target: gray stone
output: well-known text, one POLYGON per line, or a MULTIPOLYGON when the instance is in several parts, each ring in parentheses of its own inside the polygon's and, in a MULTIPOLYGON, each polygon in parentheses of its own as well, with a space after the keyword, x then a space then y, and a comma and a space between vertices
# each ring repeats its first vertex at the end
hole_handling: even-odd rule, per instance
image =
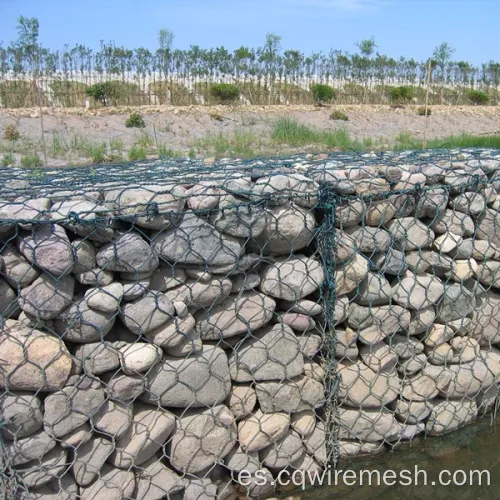
POLYGON ((322 407, 325 402, 324 394, 325 390, 323 384, 305 376, 301 376, 292 380, 278 381, 261 381, 256 384, 256 390, 257 396, 261 410, 266 413, 273 412, 280 412, 293 413, 322 407))
POLYGON ((248 274, 235 276, 232 280, 233 285, 232 286, 232 292, 235 293, 252 290, 257 288, 260 283, 260 276, 257 274, 250 273, 248 274))
POLYGON ((361 409, 339 408, 339 421, 340 425, 339 434, 339 439, 357 440, 369 442, 388 441, 399 433, 399 426, 392 412, 384 408, 370 409, 361 409))
POLYGON ((249 241, 247 247, 250 251, 266 255, 270 254, 287 255, 294 253, 308 246, 314 237, 314 232, 316 228, 316 221, 314 215, 311 210, 293 205, 286 205, 267 209, 265 216, 265 225, 264 230, 260 234, 249 241))
POLYGON ((303 440, 307 453, 311 455, 319 464, 323 466, 327 464, 326 436, 324 423, 322 421, 318 421, 316 426, 313 432, 303 440))
POLYGON ((89 307, 95 310, 103 312, 113 312, 119 309, 124 292, 123 285, 117 281, 109 285, 99 288, 88 289, 84 297, 87 302, 89 307))
POLYGON ((306 437, 310 436, 314 431, 316 424, 316 413, 312 410, 303 410, 303 411, 295 413, 291 415, 291 428, 301 436, 306 437))
POLYGON ((471 422, 476 419, 478 411, 475 401, 447 401, 437 399, 428 403, 430 407, 430 415, 426 423, 426 431, 431 435, 437 435, 453 431, 471 422))
POLYGON ((405 217, 392 220, 385 226, 391 235, 396 246, 396 249, 403 251, 409 251, 421 248, 426 248, 430 247, 435 237, 434 232, 417 219, 410 217, 405 217))
POLYGON ((165 291, 183 284, 187 278, 185 270, 172 266, 161 266, 152 272, 149 288, 154 291, 163 292, 165 291))
POLYGON ((274 264, 270 264, 264 267, 261 274, 261 279, 260 290, 265 294, 281 299, 292 301, 298 300, 310 294, 316 290, 323 284, 324 278, 324 272, 321 265, 317 260, 301 255, 297 255, 293 257, 284 257, 278 258, 274 264))
POLYGON ((58 443, 64 448, 68 449, 73 450, 86 443, 93 437, 94 433, 88 422, 86 422, 79 426, 68 433, 61 436, 57 438, 58 443))
POLYGON ((285 175, 275 175, 262 177, 256 181, 252 193, 252 198, 258 200, 262 198, 266 198, 270 204, 282 204, 286 198, 290 198, 300 206, 312 208, 318 203, 318 198, 319 184, 310 178, 298 173, 293 173, 285 175))
POLYGON ((398 364, 398 355, 390 346, 383 342, 371 345, 362 345, 360 348, 360 355, 365 365, 375 372, 392 370, 398 364))
POLYGON ((371 369, 360 361, 355 363, 348 361, 341 361, 338 365, 338 372, 341 378, 338 394, 340 400, 350 406, 366 408, 377 408, 387 404, 396 399, 400 391, 400 381, 396 372, 376 372, 371 369))
POLYGON ((395 305, 364 307, 354 304, 350 304, 349 311, 348 324, 353 328, 358 330, 359 339, 364 343, 371 344, 379 342, 389 335, 408 328, 411 317, 410 312, 399 306, 395 305))
POLYGON ((73 199, 69 199, 56 204, 52 208, 50 215, 51 219, 56 221, 68 230, 82 237, 102 243, 110 241, 114 235, 114 229, 105 224, 110 222, 109 219, 105 223, 103 220, 106 216, 106 207, 100 204, 89 201, 73 199), (78 218, 73 220, 73 214, 78 218))
POLYGON ((486 261, 481 263, 476 270, 477 277, 482 284, 488 287, 500 288, 500 262, 491 260, 492 261, 486 261))
POLYGON ((482 345, 486 345, 495 344, 500 342, 500 294, 493 290, 489 290, 485 295, 477 299, 477 307, 473 313, 472 330, 469 334, 482 345))
POLYGON ((451 347, 448 343, 444 343, 436 346, 428 347, 427 345, 424 350, 427 357, 428 362, 435 365, 444 365, 450 362, 453 356, 453 351, 451 347))
POLYGON ((451 398, 466 400, 476 397, 483 387, 489 387, 494 381, 494 375, 488 368, 485 362, 479 358, 475 358, 471 363, 450 364, 446 369, 446 373, 450 375, 450 383, 440 389, 440 395, 446 399, 451 398))
POLYGON ((209 340, 232 337, 240 334, 254 331, 265 325, 271 320, 276 304, 272 298, 257 292, 249 291, 241 294, 235 298, 231 296, 226 299, 220 304, 213 307, 207 311, 200 311, 195 314, 196 327, 202 339, 209 340))
POLYGON ((238 440, 244 453, 250 453, 260 451, 283 437, 287 434, 290 424, 290 416, 284 413, 263 413, 259 408, 253 414, 239 422, 238 427, 238 440))
POLYGON ((486 199, 482 193, 472 192, 466 192, 455 197, 450 203, 450 208, 468 215, 479 216, 486 208, 486 199))
POLYGON ((392 242, 391 235, 382 228, 365 226, 360 228, 355 227, 347 229, 347 233, 353 238, 357 249, 361 252, 370 254, 378 252, 386 252, 390 247, 392 242))
POLYGON ((141 465, 140 470, 136 472, 136 482, 137 486, 136 495, 136 500, 161 500, 164 498, 175 498, 172 496, 184 490, 185 485, 185 481, 162 463, 157 457, 153 457, 141 465))
POLYGON ((65 276, 55 280, 48 275, 42 274, 29 286, 21 290, 19 294, 19 305, 23 311, 37 318, 45 320, 56 318, 71 302, 73 298, 74 286, 74 278, 70 276, 65 276))
POLYGON ((312 333, 305 333, 305 334, 298 336, 299 343, 299 347, 300 351, 305 357, 312 358, 318 353, 322 346, 324 340, 321 335, 312 333))
POLYGON ((115 449, 108 462, 116 467, 123 469, 128 469, 133 466, 139 466, 153 456, 162 446, 167 440, 174 430, 176 426, 176 421, 174 415, 167 411, 147 405, 135 403, 135 409, 133 419, 131 424, 123 435, 116 440, 115 449))
POLYGON ((96 260, 99 267, 108 271, 133 272, 146 272, 155 270, 159 265, 158 257, 154 254, 150 246, 138 234, 130 233, 121 234, 112 242, 101 247, 97 253, 96 260))
POLYGON ((145 337, 150 342, 161 347, 166 350, 178 347, 187 339, 194 338, 193 333, 195 330, 195 320, 193 316, 189 315, 184 318, 175 317, 167 323, 146 333, 145 337))
POLYGON ((196 216, 190 214, 184 216, 182 222, 175 228, 158 233, 152 237, 152 245, 154 252, 164 260, 178 264, 220 265, 235 264, 239 259, 243 249, 240 241, 233 237, 222 234, 214 227, 196 216))
POLYGON ((1 258, 3 262, 3 266, 0 266, 1 273, 6 282, 15 289, 20 288, 24 288, 32 284, 39 275, 39 271, 30 263, 12 246, 6 246, 2 249, 1 258))
POLYGON ((337 265, 335 272, 335 280, 336 298, 349 293, 357 289, 358 285, 363 281, 368 274, 369 270, 369 262, 365 257, 360 254, 356 254, 350 261, 345 264, 337 265))
POLYGON ((84 371, 89 374, 97 375, 115 369, 120 366, 120 362, 117 348, 110 343, 105 341, 103 342, 98 342, 85 344, 77 347, 75 351, 75 356, 82 364, 84 371))
POLYGON ((35 395, 28 392, 19 392, 15 393, 7 393, 0 396, 0 413, 2 416, 3 424, 0 430, 0 434, 2 438, 9 441, 16 440, 29 436, 40 430, 43 424, 42 404, 40 398, 35 395))
POLYGON ((226 456, 236 443, 237 429, 234 417, 226 406, 219 405, 206 410, 186 412, 178 421, 176 429, 172 437, 169 448, 170 461, 173 467, 180 472, 195 474, 212 465, 226 456))
POLYGON ((0 388, 10 391, 56 391, 64 386, 69 376, 72 366, 72 359, 64 343, 56 337, 28 327, 19 322, 12 320, 7 320, 2 330, 2 336, 0 342, 0 363, 2 367, 0 374, 0 388))
POLYGON ((429 328, 433 325, 436 315, 435 308, 431 306, 418 310, 414 310, 410 311, 411 315, 410 323, 407 329, 407 333, 410 335, 417 335, 428 331, 429 328))
POLYGON ((255 238, 260 236, 265 229, 266 223, 266 212, 261 206, 250 204, 230 195, 227 195, 222 198, 219 209, 212 219, 213 226, 222 233, 235 237, 244 238, 255 238))
POLYGON ((29 488, 37 488, 58 479, 67 469, 66 463, 67 461, 67 451, 58 446, 56 446, 42 457, 41 459, 32 461, 17 467, 16 471, 25 486, 29 488))
POLYGON ((133 416, 133 409, 132 404, 126 404, 108 399, 104 403, 92 416, 91 419, 92 424, 95 430, 103 434, 107 437, 113 439, 120 438, 128 429, 131 424, 133 416))
POLYGON ((289 312, 294 312, 307 315, 313 316, 317 316, 323 312, 323 307, 320 303, 305 299, 301 299, 297 301, 281 301, 279 309, 289 312))
POLYGON ((226 466, 232 471, 239 472, 244 470, 250 473, 256 473, 260 468, 260 461, 258 452, 251 452, 247 450, 243 450, 237 443, 224 460, 226 466))
POLYGON ((189 280, 178 287, 167 290, 164 294, 173 302, 182 302, 192 309, 204 308, 208 309, 225 299, 231 292, 233 288, 232 280, 226 279, 218 279, 214 278, 207 282, 200 282, 189 280))
POLYGON ((338 204, 335 209, 335 225, 340 228, 344 229, 353 226, 355 226, 360 223, 366 211, 366 206, 363 200, 359 199, 355 199, 348 202, 338 204))
POLYGON ((500 213, 496 210, 489 208, 487 208, 477 219, 476 233, 475 238, 479 240, 485 240, 492 243, 496 246, 500 246, 500 213))
POLYGON ((143 335, 160 326, 168 322, 173 316, 175 312, 171 301, 163 293, 155 292, 150 292, 145 296, 122 305, 119 316, 124 325, 133 333, 143 335))
POLYGON ((137 399, 144 390, 145 386, 145 382, 143 376, 130 376, 118 373, 109 378, 109 380, 104 379, 107 383, 107 392, 109 397, 114 400, 121 401, 128 401, 137 399))
POLYGON ((392 297, 393 301, 405 308, 412 309, 418 311, 422 309, 436 304, 444 293, 445 287, 438 277, 430 275, 417 275, 408 271, 392 290, 392 297))
POLYGON ((403 334, 396 334, 385 340, 393 349, 398 355, 402 359, 408 359, 420 354, 424 351, 424 344, 414 337, 410 337, 403 334))
POLYGON ((396 208, 390 199, 385 200, 377 201, 372 201, 367 205, 367 209, 362 220, 366 225, 374 227, 379 227, 389 222, 396 214, 397 210, 396 208))
POLYGON ((84 487, 89 485, 99 476, 100 472, 106 461, 113 451, 114 447, 113 443, 101 437, 96 437, 76 448, 72 466, 72 470, 74 478, 79 485, 84 487))
POLYGON ((467 215, 460 212, 447 209, 440 216, 435 218, 430 226, 433 231, 438 234, 448 233, 452 233, 459 236, 465 237, 474 235, 475 229, 473 220, 467 215))
POLYGON ((406 378, 402 382, 402 386, 401 396, 408 401, 427 401, 437 396, 441 390, 447 387, 451 380, 451 375, 444 366, 439 366, 427 364, 422 371, 411 377, 406 378))
POLYGON ((371 256, 370 265, 376 270, 380 271, 380 273, 392 275, 400 275, 408 268, 405 259, 405 254, 393 248, 389 248, 386 253, 378 253, 371 256))
POLYGON ((19 438, 5 446, 5 451, 3 451, 5 458, 11 466, 16 466, 27 463, 31 461, 38 461, 51 450, 56 446, 56 442, 47 432, 41 431, 27 437, 19 438))
POLYGON ((54 323, 54 327, 57 334, 61 336, 64 340, 79 343, 86 343, 98 341, 105 337, 112 328, 115 322, 116 317, 114 313, 110 312, 106 313, 90 309, 86 301, 82 300, 74 303, 60 314, 56 319, 54 323))
POLYGON ((355 362, 359 355, 359 351, 356 342, 358 337, 357 332, 349 328, 345 330, 340 330, 336 329, 336 351, 335 356, 340 359, 346 358, 355 362))
POLYGON ((181 408, 211 406, 223 402, 230 393, 231 386, 227 356, 223 350, 217 347, 204 346, 202 352, 185 358, 177 358, 166 356, 147 373, 145 383, 146 389, 142 396, 143 400, 147 402, 158 402, 165 407, 181 408))
POLYGON ((73 269, 73 274, 82 274, 97 268, 96 257, 96 251, 94 246, 89 241, 80 239, 75 239, 71 244, 75 258, 75 263, 73 269))
POLYGON ((108 191, 105 196, 105 200, 109 206, 114 210, 115 214, 127 220, 133 221, 137 225, 148 229, 159 230, 168 228, 177 221, 184 208, 185 202, 185 192, 182 187, 175 185, 144 185, 140 187, 132 187, 128 186, 120 190, 108 191))
POLYGON ((372 305, 378 305, 387 304, 390 302, 392 294, 392 290, 389 283, 382 274, 368 273, 364 280, 359 285, 356 291, 356 294, 354 299, 356 303, 367 306, 372 305))
POLYGON ((398 372, 404 376, 412 375, 422 370, 425 366, 427 362, 427 358, 425 354, 421 353, 420 354, 416 354, 408 358, 403 360, 403 358, 397 367, 398 372))
POLYGON ((203 211, 215 208, 219 205, 219 201, 224 192, 224 191, 217 187, 217 181, 201 181, 186 191, 185 196, 187 200, 187 205, 191 210, 198 211, 203 211))
POLYGON ((105 464, 101 469, 99 478, 93 483, 86 487, 80 487, 80 500, 96 500, 100 498, 108 500, 121 500, 125 498, 132 498, 135 488, 135 479, 133 471, 120 470, 105 464))
POLYGON ((104 390, 94 383, 88 387, 66 386, 61 390, 48 396, 45 401, 44 408, 44 424, 45 430, 55 437, 63 436, 88 421, 91 417, 101 406, 105 400, 104 390))
POLYGON ((415 212, 415 216, 418 218, 429 218, 434 219, 443 213, 447 206, 449 197, 448 193, 445 189, 441 188, 439 189, 435 189, 424 191, 418 196, 415 212))
POLYGON ((15 313, 19 311, 17 299, 16 294, 12 288, 4 281, 0 278, 0 313, 5 319, 18 315, 15 313))
POLYGON ((257 396, 254 388, 250 386, 244 385, 237 386, 233 385, 230 393, 225 402, 233 414, 237 421, 251 414, 254 409, 257 402, 257 396))
POLYGON ((461 284, 449 284, 445 286, 445 291, 437 306, 437 312, 436 321, 445 324, 450 321, 461 319, 471 314, 476 307, 476 299, 474 293, 470 291, 461 284))
POLYGON ((142 342, 131 343, 133 344, 128 343, 120 347, 118 350, 119 359, 122 371, 127 375, 134 375, 140 373, 149 371, 153 366, 161 360, 162 356, 162 350, 158 346, 142 342))
POLYGON ((272 326, 267 326, 256 332, 236 348, 230 356, 229 363, 231 378, 237 382, 244 382, 289 379, 302 374, 304 369, 304 363, 297 338, 291 329, 285 325, 280 324, 272 326))
MULTIPOLYGON (((99 268, 96 268, 89 271, 83 273, 79 273, 75 274, 76 280, 81 284, 96 287, 100 287, 110 285, 114 281, 113 272, 103 270, 99 268)), ((125 283, 122 283, 124 287, 125 287, 125 283)))
POLYGON ((431 409, 427 401, 407 401, 403 399, 398 399, 389 404, 389 408, 394 411, 396 416, 403 422, 407 424, 415 424, 427 418, 430 413, 431 409))
POLYGON ((70 272, 73 266, 74 262, 72 247, 64 229, 60 226, 53 224, 48 225, 42 224, 34 227, 31 235, 21 238, 18 243, 20 252, 24 255, 27 260, 48 273, 53 276, 60 276, 70 272))
POLYGON ((290 463, 300 459, 305 454, 305 450, 300 436, 291 429, 288 434, 270 446, 261 450, 259 455, 263 463, 268 467, 282 469, 288 467, 290 463))
MULTIPOLYGON (((29 500, 75 500, 78 496, 79 491, 78 486, 70 474, 64 474, 63 476, 55 480, 52 478, 51 482, 31 490, 29 493, 29 500)), ((21 500, 28 500, 28 498, 23 496, 21 500)))
POLYGON ((333 243, 334 247, 332 252, 335 262, 344 262, 348 261, 353 257, 356 252, 356 248, 354 239, 346 231, 336 230, 334 233, 334 241, 333 243))

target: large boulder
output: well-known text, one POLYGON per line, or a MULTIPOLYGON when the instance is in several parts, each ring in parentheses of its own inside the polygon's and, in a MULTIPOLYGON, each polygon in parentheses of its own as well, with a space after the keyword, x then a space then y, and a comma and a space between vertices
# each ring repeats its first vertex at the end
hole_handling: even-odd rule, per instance
POLYGON ((1 332, 0 341, 0 388, 10 391, 56 391, 63 388, 70 374, 73 362, 71 356, 63 342, 56 337, 28 327, 19 322, 12 320, 7 320, 1 332))
POLYGON ((169 448, 170 463, 178 472, 195 474, 200 472, 220 460, 224 459, 236 443, 237 429, 234 417, 226 406, 220 405, 201 411, 192 411, 184 413, 178 421, 176 429, 172 437, 169 448))
POLYGON ((192 214, 186 214, 180 224, 175 228, 160 232, 153 236, 152 241, 153 250, 159 257, 166 261, 178 264, 208 265, 213 266, 235 264, 239 259, 243 250, 241 241, 231 236, 225 235, 208 223, 192 214))
POLYGON ((302 374, 304 370, 304 360, 300 350, 300 346, 297 338, 289 326, 281 324, 265 327, 255 333, 249 338, 235 348, 229 359, 231 378, 237 382, 243 382, 290 379, 302 374))
POLYGON ((201 353, 182 358, 175 358, 167 355, 147 373, 145 379, 145 392, 141 395, 144 401, 152 403, 160 403, 163 407, 182 408, 212 406, 223 402, 230 393, 231 386, 227 356, 220 347, 204 346, 201 353))

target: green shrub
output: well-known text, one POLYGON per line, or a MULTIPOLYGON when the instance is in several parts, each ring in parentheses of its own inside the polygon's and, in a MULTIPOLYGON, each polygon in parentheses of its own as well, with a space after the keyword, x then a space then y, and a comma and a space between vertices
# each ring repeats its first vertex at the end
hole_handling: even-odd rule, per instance
POLYGON ((147 152, 146 148, 139 146, 134 146, 129 150, 128 155, 130 161, 134 161, 143 160, 147 158, 147 152))
POLYGON ((103 82, 94 84, 86 88, 86 94, 91 97, 93 97, 95 101, 100 103, 106 107, 112 99, 117 99, 119 92, 115 84, 111 82, 103 82))
POLYGON ((34 153, 34 154, 27 155, 22 157, 21 160, 21 164, 23 167, 28 168, 38 167, 42 166, 42 161, 38 154, 34 153))
POLYGON ((20 133, 17 128, 14 124, 10 124, 5 127, 3 135, 4 139, 8 140, 9 141, 15 141, 19 139, 20 137, 20 133))
POLYGON ((13 165, 15 165, 15 158, 12 153, 5 153, 1 161, 1 166, 6 167, 13 165))
POLYGON ((129 128, 143 128, 146 126, 143 117, 138 113, 133 112, 125 121, 125 126, 129 128))
POLYGON ((314 99, 317 104, 325 103, 330 101, 335 98, 335 93, 334 89, 330 86, 323 84, 314 84, 310 86, 313 94, 314 99))
POLYGON ((427 109, 423 106, 422 106, 418 108, 418 112, 419 116, 430 116, 431 114, 431 109, 429 106, 427 109))
POLYGON ((388 95, 391 102, 396 103, 407 103, 411 101, 414 97, 413 92, 413 88, 404 86, 400 86, 398 87, 394 87, 389 90, 388 95))
POLYGON ((176 155, 175 154, 173 150, 168 148, 164 145, 160 145, 158 148, 158 155, 161 159, 172 158, 176 155))
POLYGON ((330 115, 330 119, 332 120, 336 120, 349 121, 349 119, 347 115, 341 111, 338 110, 334 110, 330 115))
POLYGON ((475 105, 484 105, 488 103, 490 99, 489 95, 484 92, 480 90, 471 90, 468 94, 468 98, 471 103, 475 105))
POLYGON ((220 84, 215 84, 210 87, 210 95, 219 101, 224 104, 234 101, 239 98, 240 92, 239 88, 235 84, 218 83, 220 84))

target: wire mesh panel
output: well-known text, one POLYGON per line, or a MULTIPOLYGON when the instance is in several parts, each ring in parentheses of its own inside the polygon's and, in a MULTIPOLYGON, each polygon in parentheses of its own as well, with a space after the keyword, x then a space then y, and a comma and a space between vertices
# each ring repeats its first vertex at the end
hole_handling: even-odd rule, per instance
POLYGON ((360 155, 338 154, 254 160, 249 162, 222 161, 210 166, 194 161, 145 162, 119 166, 48 171, 39 176, 16 168, 2 171, 5 181, 0 188, 0 309, 2 328, 0 339, 1 489, 6 498, 133 499, 272 497, 281 471, 319 472, 352 457, 378 452, 419 435, 433 435, 455 430, 495 407, 500 373, 500 355, 493 346, 500 341, 496 308, 500 307, 496 270, 500 265, 497 188, 500 153, 488 149, 360 155))

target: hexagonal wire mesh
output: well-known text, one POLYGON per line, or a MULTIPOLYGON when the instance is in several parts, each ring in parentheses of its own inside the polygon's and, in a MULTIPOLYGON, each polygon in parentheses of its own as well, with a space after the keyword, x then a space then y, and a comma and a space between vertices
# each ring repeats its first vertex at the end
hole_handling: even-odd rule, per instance
POLYGON ((357 155, 341 154, 224 162, 209 166, 193 161, 145 162, 111 167, 57 170, 34 175, 24 170, 2 170, 6 182, 0 188, 0 311, 3 325, 0 340, 0 398, 3 494, 8 498, 132 498, 136 499, 265 497, 274 494, 273 480, 281 471, 314 473, 361 455, 376 453, 414 436, 447 433, 496 408, 500 366, 498 317, 500 279, 499 151, 464 150, 357 155))

